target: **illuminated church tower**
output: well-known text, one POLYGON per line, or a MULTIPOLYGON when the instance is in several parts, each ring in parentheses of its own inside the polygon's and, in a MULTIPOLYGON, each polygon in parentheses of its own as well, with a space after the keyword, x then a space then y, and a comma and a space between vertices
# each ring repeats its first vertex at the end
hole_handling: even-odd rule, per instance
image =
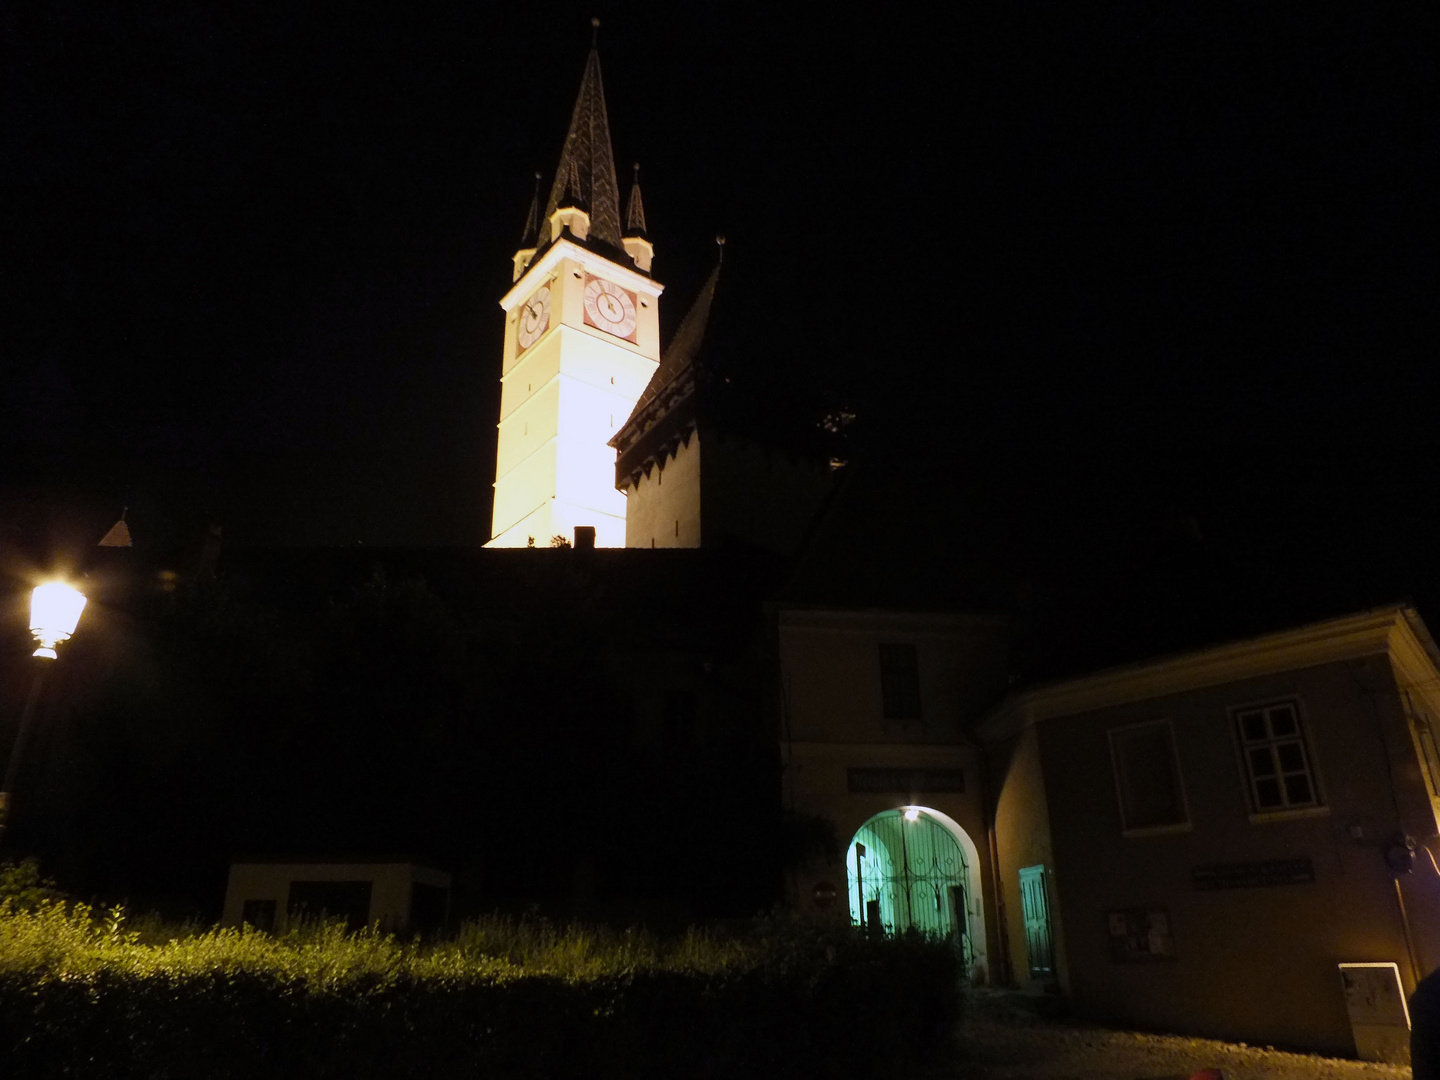
POLYGON ((637 178, 622 217, 598 57, 592 46, 550 193, 541 213, 538 189, 514 263, 514 285, 500 302, 506 314, 497 461, 490 547, 547 546, 553 536, 573 537, 576 526, 593 526, 598 546, 626 545, 626 497, 615 485, 615 452, 607 443, 632 411, 659 365, 658 299, 663 288, 649 276, 653 249, 647 237, 637 178))

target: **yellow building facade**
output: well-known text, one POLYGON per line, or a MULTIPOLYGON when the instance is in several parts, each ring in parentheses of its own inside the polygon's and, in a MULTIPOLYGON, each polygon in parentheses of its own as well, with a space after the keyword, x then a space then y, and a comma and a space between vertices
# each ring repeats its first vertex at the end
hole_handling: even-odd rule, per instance
POLYGON ((1440 758, 1432 725, 1440 718, 1440 654, 1414 610, 1394 606, 1037 688, 1013 696, 979 725, 994 787, 994 851, 1007 967, 1014 983, 1063 993, 1084 1016, 1159 1030, 1370 1056, 1349 1004, 1342 965, 1394 970, 1397 1000, 1440 962, 1440 758))
POLYGON ((985 983, 999 979, 1002 947, 989 843, 983 749, 967 737, 966 728, 1002 688, 1006 624, 996 619, 958 614, 780 606, 775 615, 781 683, 783 796, 786 810, 797 822, 824 823, 828 843, 792 869, 787 886, 791 905, 821 920, 855 925, 876 936, 915 931, 951 941, 961 952, 969 979, 985 983))

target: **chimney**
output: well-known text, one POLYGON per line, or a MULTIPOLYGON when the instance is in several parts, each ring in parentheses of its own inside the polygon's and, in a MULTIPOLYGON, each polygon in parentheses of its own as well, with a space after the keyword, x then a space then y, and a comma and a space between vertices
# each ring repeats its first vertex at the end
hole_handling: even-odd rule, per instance
POLYGON ((574 549, 579 550, 594 550, 596 531, 594 526, 576 526, 574 530, 574 549))

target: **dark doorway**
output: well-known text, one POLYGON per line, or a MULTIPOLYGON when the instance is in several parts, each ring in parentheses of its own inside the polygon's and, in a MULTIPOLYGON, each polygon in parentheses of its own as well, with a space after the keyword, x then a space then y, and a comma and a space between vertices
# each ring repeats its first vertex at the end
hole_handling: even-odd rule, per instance
POLYGON ((438 886, 414 882, 411 891, 410 920, 409 930, 425 934, 433 934, 443 928, 447 913, 447 890, 438 886))
POLYGON ((291 883, 286 911, 289 919, 344 918, 349 929, 358 930, 369 924, 372 883, 368 881, 296 881, 291 883))

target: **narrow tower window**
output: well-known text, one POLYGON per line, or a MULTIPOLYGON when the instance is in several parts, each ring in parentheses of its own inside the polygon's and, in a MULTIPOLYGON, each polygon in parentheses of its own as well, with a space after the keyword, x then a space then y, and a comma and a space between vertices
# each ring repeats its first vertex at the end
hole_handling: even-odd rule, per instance
POLYGON ((919 719, 921 715, 917 649, 913 643, 880 643, 879 648, 883 714, 885 719, 919 719))

